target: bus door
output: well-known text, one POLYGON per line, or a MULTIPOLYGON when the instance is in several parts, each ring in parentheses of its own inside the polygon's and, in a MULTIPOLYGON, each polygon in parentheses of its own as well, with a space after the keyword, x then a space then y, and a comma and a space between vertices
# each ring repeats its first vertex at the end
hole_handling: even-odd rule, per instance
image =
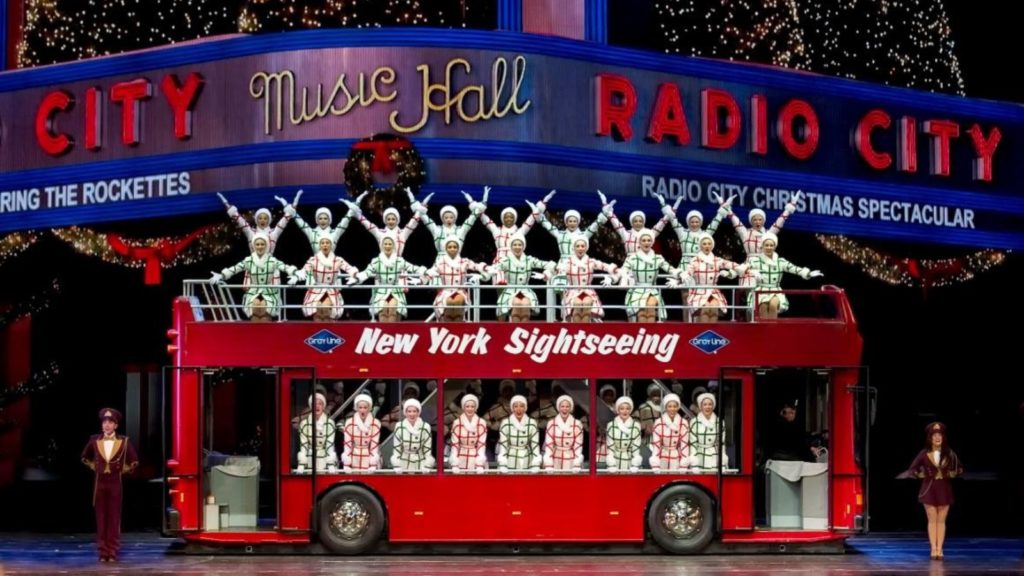
POLYGON ((850 453, 842 460, 842 467, 837 465, 833 478, 837 493, 833 507, 834 526, 838 529, 865 532, 869 531, 869 487, 868 480, 870 432, 874 422, 877 405, 877 390, 870 386, 868 367, 834 368, 834 387, 836 395, 833 443, 840 452, 844 446, 850 446, 850 453))
MULTIPOLYGON (((754 464, 754 417, 755 397, 754 388, 755 372, 748 368, 722 368, 717 380, 707 381, 706 390, 698 390, 692 405, 695 420, 706 419, 705 392, 714 398, 713 412, 718 424, 712 450, 691 445, 691 453, 704 451, 704 464, 713 466, 718 475, 719 528, 725 530, 749 530, 754 528, 753 497, 755 469, 754 464), (716 454, 709 462, 707 453, 716 454)), ((708 440, 697 436, 697 443, 708 440)), ((695 427, 691 423, 691 435, 695 427)))
POLYGON ((178 367, 168 366, 163 369, 163 405, 161 411, 163 418, 164 505, 162 531, 165 536, 173 536, 186 532, 194 532, 202 529, 203 498, 202 485, 202 448, 199 431, 200 417, 200 392, 204 369, 196 367, 178 367))

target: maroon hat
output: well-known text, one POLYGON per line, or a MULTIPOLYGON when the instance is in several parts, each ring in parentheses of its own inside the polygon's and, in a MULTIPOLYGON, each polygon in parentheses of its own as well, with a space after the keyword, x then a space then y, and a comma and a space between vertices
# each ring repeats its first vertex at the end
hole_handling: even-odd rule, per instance
POLYGON ((926 438, 929 442, 932 434, 936 433, 940 433, 945 440, 946 434, 946 427, 944 423, 938 422, 934 422, 926 425, 926 438))
POLYGON ((99 415, 101 422, 108 419, 112 421, 116 424, 119 424, 122 418, 122 414, 118 410, 111 408, 104 408, 100 410, 99 415))

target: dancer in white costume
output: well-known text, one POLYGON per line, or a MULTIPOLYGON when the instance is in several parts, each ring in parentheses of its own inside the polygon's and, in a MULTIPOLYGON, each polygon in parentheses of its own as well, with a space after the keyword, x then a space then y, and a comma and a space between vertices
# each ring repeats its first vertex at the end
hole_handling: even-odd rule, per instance
POLYGON ((381 422, 371 414, 373 405, 372 398, 366 394, 358 394, 354 401, 355 413, 345 422, 344 429, 343 451, 341 459, 346 470, 353 471, 370 471, 377 470, 380 464, 379 446, 380 442, 381 422))
POLYGON ((402 408, 405 418, 399 423, 394 432, 394 439, 393 450, 390 460, 391 465, 396 471, 405 472, 425 471, 433 469, 435 465, 435 459, 431 453, 432 438, 430 425, 423 421, 421 417, 421 404, 416 398, 410 398, 403 401, 402 408))
POLYGON ((538 471, 541 464, 539 444, 539 431, 535 420, 526 415, 527 401, 523 395, 514 395, 510 402, 513 413, 501 421, 497 449, 497 462, 501 471, 538 471))
POLYGON ((633 409, 633 400, 626 395, 616 400, 615 405, 616 417, 606 426, 606 439, 607 449, 606 464, 608 469, 622 471, 626 470, 637 471, 641 465, 642 457, 640 452, 641 444, 641 428, 639 423, 630 416, 633 409))

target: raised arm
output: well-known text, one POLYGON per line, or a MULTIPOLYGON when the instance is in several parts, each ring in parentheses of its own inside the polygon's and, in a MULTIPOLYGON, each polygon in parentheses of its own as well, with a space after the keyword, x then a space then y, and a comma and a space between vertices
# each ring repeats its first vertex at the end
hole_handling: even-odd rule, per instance
POLYGON ((781 230, 790 216, 796 211, 798 205, 802 199, 803 195, 802 191, 798 190, 786 205, 781 215, 777 219, 771 228, 770 231, 777 235, 781 230))

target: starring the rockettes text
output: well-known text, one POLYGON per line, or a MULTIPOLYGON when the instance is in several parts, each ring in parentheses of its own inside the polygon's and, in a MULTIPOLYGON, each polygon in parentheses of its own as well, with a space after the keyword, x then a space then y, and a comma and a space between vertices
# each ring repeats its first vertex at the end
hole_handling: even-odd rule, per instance
MULTIPOLYGON (((652 334, 642 327, 632 333, 599 335, 580 329, 571 330, 563 327, 556 333, 542 333, 537 327, 531 330, 515 328, 502 349, 509 354, 524 354, 537 363, 545 363, 551 355, 591 355, 650 356, 663 363, 668 362, 673 356, 679 341, 679 334, 652 334)), ((484 327, 480 327, 474 333, 454 333, 443 327, 432 327, 430 331, 430 340, 427 352, 431 354, 452 354, 487 355, 492 337, 484 327)), ((386 334, 382 329, 368 327, 363 330, 355 349, 355 354, 411 354, 419 343, 420 335, 411 333, 399 334, 386 334)))

